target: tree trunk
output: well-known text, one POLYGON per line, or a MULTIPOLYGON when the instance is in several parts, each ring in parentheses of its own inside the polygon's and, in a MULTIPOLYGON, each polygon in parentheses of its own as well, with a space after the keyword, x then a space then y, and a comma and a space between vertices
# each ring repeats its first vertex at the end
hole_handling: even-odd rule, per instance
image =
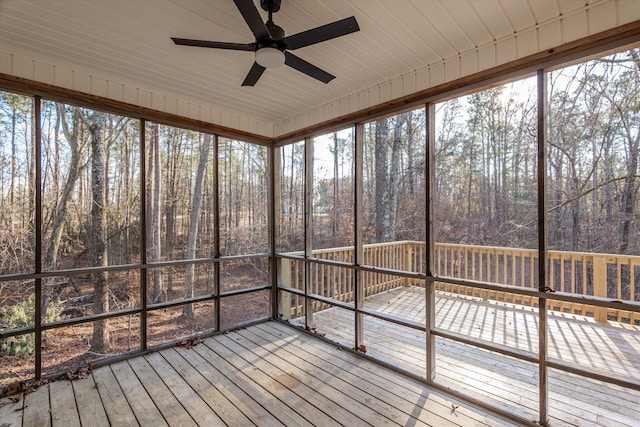
POLYGON ((334 144, 333 154, 334 168, 333 192, 332 235, 332 239, 336 240, 339 232, 338 221, 338 209, 339 197, 338 192, 339 188, 338 183, 339 177, 338 164, 339 148, 337 132, 333 134, 334 144))
MULTIPOLYGON (((194 259, 196 250, 200 212, 203 196, 202 185, 208 161, 211 142, 211 135, 205 133, 200 151, 200 155, 194 187, 193 198, 191 209, 188 234, 187 252, 186 259, 194 259)), ((185 300, 194 296, 194 264, 188 264, 186 270, 184 293, 185 300)), ((189 304, 183 306, 183 315, 188 318, 194 318, 193 306, 189 304)))
MULTIPOLYGON (((107 238, 106 209, 105 193, 106 189, 106 177, 105 164, 106 156, 103 138, 104 114, 95 112, 88 121, 94 121, 90 125, 91 146, 92 150, 91 165, 92 165, 91 178, 92 195, 91 224, 89 235, 90 240, 89 245, 92 265, 98 267, 108 267, 107 238)), ((109 309, 108 272, 97 272, 92 274, 92 278, 94 285, 94 314, 107 313, 109 309)), ((99 353, 107 353, 109 349, 109 319, 95 320, 91 345, 91 351, 99 353)))
MULTIPOLYGON (((166 200, 164 208, 165 224, 165 252, 169 258, 175 259, 177 256, 174 251, 176 240, 176 231, 177 227, 176 223, 178 200, 178 190, 177 186, 179 181, 178 175, 181 167, 182 149, 182 137, 181 132, 174 131, 171 138, 166 139, 171 142, 167 144, 167 163, 165 175, 166 175, 166 200)), ((173 291, 173 268, 168 268, 166 286, 167 292, 173 291)))
MULTIPOLYGON (((69 163, 69 169, 64 186, 56 207, 50 237, 45 252, 44 266, 48 269, 55 269, 58 267, 57 262, 57 258, 65 226, 65 221, 69 203, 73 194, 76 184, 80 175, 80 161, 81 151, 79 141, 79 128, 81 125, 78 115, 82 114, 75 108, 72 127, 69 126, 65 105, 57 104, 57 114, 60 120, 65 138, 69 145, 71 156, 69 163)), ((49 299, 49 287, 48 280, 44 280, 43 293, 41 307, 42 313, 42 317, 45 318, 48 307, 49 299)), ((63 166, 58 164, 54 165, 56 170, 63 166)))
POLYGON ((395 122, 391 155, 390 170, 388 182, 388 197, 387 218, 388 228, 386 238, 388 242, 396 240, 396 226, 398 202, 401 163, 401 155, 403 138, 402 129, 405 122, 408 118, 406 114, 401 114, 396 117, 395 122))
MULTIPOLYGON (((621 235, 620 254, 626 254, 629 250, 631 228, 635 215, 636 196, 638 189, 636 181, 637 176, 640 151, 640 130, 637 130, 637 126, 627 122, 623 114, 621 116, 625 136, 627 141, 628 158, 626 178, 624 182, 624 189, 622 199, 622 216, 621 235), (632 135, 635 130, 636 134, 632 135)), ((636 50, 631 50, 630 53, 635 65, 637 72, 640 72, 640 58, 636 50)))
POLYGON ((388 124, 386 119, 382 119, 375 122, 375 193, 376 231, 376 243, 388 242, 389 228, 388 208, 389 204, 388 181, 388 124))
MULTIPOLYGON (((147 223, 147 235, 149 240, 148 245, 151 253, 149 258, 155 262, 161 261, 160 220, 160 207, 161 203, 160 194, 161 183, 160 178, 160 158, 159 125, 154 123, 152 130, 148 160, 148 173, 147 182, 149 195, 148 200, 147 214, 150 215, 150 219, 147 223)), ((153 292, 152 297, 152 302, 162 302, 164 298, 161 270, 155 267, 152 271, 153 292)))
MULTIPOLYGON (((16 166, 17 151, 16 148, 16 132, 12 130, 11 135, 11 165, 10 188, 9 222, 9 229, 13 228, 15 192, 16 166)), ((11 129, 15 130, 17 121, 17 107, 12 107, 11 121, 12 119, 11 129)))
POLYGON ((416 175, 415 167, 415 163, 414 142, 414 131, 415 133, 414 123, 413 112, 408 112, 407 115, 406 125, 407 143, 407 155, 408 185, 408 193, 411 198, 415 197, 416 175))

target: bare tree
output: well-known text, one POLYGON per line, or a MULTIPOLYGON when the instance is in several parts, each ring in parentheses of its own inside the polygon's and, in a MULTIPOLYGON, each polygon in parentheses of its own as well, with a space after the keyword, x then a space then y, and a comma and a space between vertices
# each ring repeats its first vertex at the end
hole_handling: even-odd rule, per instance
MULTIPOLYGON (((202 143, 200 147, 200 154, 193 192, 189 225, 186 259, 191 259, 195 258, 196 249, 197 243, 200 214, 200 210, 203 198, 203 191, 202 186, 208 161, 212 138, 210 134, 204 134, 202 143)), ((184 289, 184 298, 186 299, 194 297, 194 264, 189 264, 186 268, 185 284, 184 289)), ((192 304, 183 305, 183 315, 188 318, 193 318, 194 313, 192 304)))
MULTIPOLYGON (((91 258, 94 266, 104 267, 108 266, 106 212, 106 180, 105 161, 106 157, 104 135, 104 113, 94 112, 86 115, 91 141, 91 177, 92 199, 91 222, 89 237, 91 258)), ((109 311, 108 272, 104 271, 92 273, 92 278, 94 286, 94 314, 105 313, 109 311)), ((107 353, 109 349, 109 319, 95 320, 90 350, 98 353, 107 353)))
MULTIPOLYGON (((161 260, 161 227, 160 214, 161 198, 160 147, 159 124, 153 124, 149 149, 147 173, 147 192, 149 196, 147 199, 147 213, 151 217, 147 224, 146 235, 148 239, 151 260, 157 262, 161 260)), ((154 268, 152 274, 153 291, 152 298, 153 302, 160 302, 164 300, 164 289, 162 281, 162 277, 160 269, 154 268)))

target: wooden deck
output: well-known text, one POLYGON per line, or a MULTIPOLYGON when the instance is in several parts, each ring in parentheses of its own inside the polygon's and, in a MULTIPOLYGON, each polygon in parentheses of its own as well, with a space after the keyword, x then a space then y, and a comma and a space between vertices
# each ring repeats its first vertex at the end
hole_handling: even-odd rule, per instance
POLYGON ((427 389, 423 385, 288 326, 275 322, 268 322, 237 331, 212 337, 189 349, 177 347, 95 369, 88 378, 74 381, 60 380, 41 387, 14 404, 7 398, 0 401, 0 426, 108 426, 137 425, 159 427, 164 425, 179 426, 246 426, 251 425, 268 426, 391 425, 414 426, 503 426, 512 424, 466 404, 452 411, 452 400, 442 393, 427 389))
MULTIPOLYGON (((201 425, 205 426, 286 425, 404 425, 463 426, 512 424, 412 380, 284 324, 269 322, 210 338, 190 349, 177 347, 95 369, 87 379, 72 381, 60 380, 44 386, 14 404, 7 398, 0 400, 0 426, 201 425), (452 411, 452 403, 461 406, 452 411)), ((437 342, 437 383, 533 421, 538 415, 538 370, 536 365, 438 337, 437 342)), ((640 378, 640 327, 612 322, 600 323, 577 315, 555 313, 549 317, 549 357, 580 367, 636 380, 640 378)), ((626 389, 550 369, 550 411, 552 426, 635 426, 640 425, 640 392, 626 389)), ((520 350, 537 351, 538 329, 536 309, 438 292, 436 320, 438 328, 520 350)), ((424 333, 365 315, 364 325, 366 354, 424 376, 425 348, 424 333)), ((403 287, 366 298, 366 308, 417 322, 424 321, 424 289, 403 287)), ((332 308, 313 314, 316 331, 348 347, 353 343, 354 313, 348 310, 332 308)))
MULTIPOLYGON (((538 365, 449 340, 436 338, 436 381, 441 384, 533 421, 538 418, 538 365)), ((549 339, 548 350, 550 359, 557 360, 586 370, 607 373, 615 377, 640 381, 640 327, 615 322, 597 323, 592 319, 571 314, 553 313, 548 317, 549 339)), ((537 309, 498 302, 438 292, 436 299, 436 326, 441 329, 516 349, 537 352, 538 346, 538 330, 537 309)), ((580 377, 561 371, 549 369, 549 401, 552 426, 640 426, 640 392, 580 377)), ((424 333, 365 315, 364 326, 364 338, 367 354, 386 361, 421 376, 425 376, 425 338, 424 333)), ((425 314, 424 288, 402 287, 368 297, 364 307, 393 316, 424 324, 425 314)), ((353 342, 354 314, 348 310, 332 308, 314 314, 314 325, 318 332, 345 345, 353 342)))

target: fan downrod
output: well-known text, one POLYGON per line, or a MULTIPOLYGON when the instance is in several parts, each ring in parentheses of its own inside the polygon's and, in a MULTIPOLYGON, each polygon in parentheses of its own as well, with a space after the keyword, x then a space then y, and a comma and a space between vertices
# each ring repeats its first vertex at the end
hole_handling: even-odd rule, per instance
POLYGON ((284 30, 273 22, 273 13, 274 13, 280 10, 281 0, 261 0, 260 3, 262 9, 268 12, 268 19, 265 24, 270 34, 271 39, 275 41, 279 41, 285 37, 285 33, 284 30))

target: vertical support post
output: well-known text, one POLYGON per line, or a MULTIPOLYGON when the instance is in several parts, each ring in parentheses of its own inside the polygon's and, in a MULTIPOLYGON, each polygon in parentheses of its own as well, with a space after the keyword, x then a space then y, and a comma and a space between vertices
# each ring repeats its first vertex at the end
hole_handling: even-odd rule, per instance
MULTIPOLYGON (((414 249, 414 244, 410 242, 406 241, 402 243, 402 250, 401 248, 403 259, 403 270, 409 272, 413 271, 414 260, 413 259, 415 255, 416 251, 414 249)), ((405 277, 403 281, 404 286, 413 286, 413 278, 405 277)))
POLYGON ((305 248, 304 288, 305 300, 305 324, 307 328, 313 327, 313 306, 312 302, 308 296, 310 292, 313 265, 309 260, 312 254, 312 218, 313 170, 313 140, 310 138, 305 138, 305 178, 304 187, 305 191, 304 208, 304 224, 305 230, 304 234, 305 248))
POLYGON ((220 267, 219 260, 221 255, 220 252, 220 212, 219 189, 219 139, 218 135, 214 135, 213 154, 213 180, 212 184, 213 202, 213 209, 214 213, 213 218, 214 223, 213 226, 214 233, 213 238, 214 276, 214 320, 214 330, 220 330, 221 324, 220 283, 220 267))
MULTIPOLYGON (((35 96, 33 100, 33 142, 35 145, 35 176, 31 177, 34 181, 34 192, 35 216, 34 220, 35 234, 34 273, 38 274, 42 272, 42 139, 41 106, 42 100, 40 96, 35 96)), ((43 314, 42 309, 42 278, 35 278, 34 326, 35 364, 34 375, 36 380, 41 379, 42 367, 42 318, 43 314)))
MULTIPOLYGON (((537 72, 537 128, 538 182, 538 250, 539 292, 544 293, 548 288, 548 280, 547 269, 548 263, 547 240, 547 205, 546 192, 547 170, 546 140, 547 126, 546 122, 547 114, 547 83, 545 70, 540 68, 537 72)), ((548 401, 548 383, 547 354, 548 329, 547 318, 548 311, 546 298, 542 296, 539 299, 539 401, 539 425, 549 426, 548 401)))
POLYGON ((268 148, 269 158, 269 217, 268 222, 270 241, 271 293, 271 315, 272 319, 278 318, 280 313, 290 319, 291 304, 283 304, 279 297, 278 286, 280 282, 279 279, 289 271, 278 268, 278 260, 276 256, 277 246, 278 226, 280 222, 281 191, 280 187, 281 161, 281 148, 272 146, 268 148), (288 312, 284 313, 288 308, 288 312))
POLYGON ((354 259, 355 269, 353 277, 354 300, 355 304, 355 348, 360 348, 364 341, 363 315, 361 311, 364 301, 364 291, 363 272, 360 268, 363 263, 363 245, 362 232, 363 216, 362 207, 363 185, 363 123, 357 123, 354 129, 354 139, 355 143, 354 152, 354 222, 354 234, 355 238, 354 245, 354 259))
MULTIPOLYGON (((593 276, 594 296, 601 297, 607 297, 607 264, 605 256, 599 256, 593 255, 593 276)), ((594 317, 597 322, 607 322, 607 307, 599 307, 594 309, 594 317)))
POLYGON ((147 237, 146 233, 147 227, 147 195, 146 190, 147 186, 146 179, 146 119, 140 119, 140 179, 139 183, 140 187, 140 228, 142 231, 140 234, 140 262, 142 267, 140 271, 140 297, 141 303, 140 326, 140 351, 146 351, 148 347, 147 338, 147 317, 148 315, 147 304, 147 237))
MULTIPOLYGON (((291 260, 284 258, 279 258, 279 264, 277 274, 278 285, 287 286, 292 287, 291 266, 291 260)), ((278 313, 286 319, 290 319, 292 315, 292 305, 291 296, 284 300, 278 292, 278 297, 280 300, 276 308, 278 309, 278 313)), ((276 264, 278 261, 276 258, 276 264)), ((277 293, 277 286, 276 291, 277 293)))
POLYGON ((425 106, 426 145, 425 174, 426 189, 427 193, 425 199, 426 202, 425 211, 426 263, 425 301, 426 307, 425 325, 426 331, 426 379, 428 383, 434 382, 436 375, 436 338, 432 331, 435 326, 435 289, 434 260, 435 241, 434 230, 434 197, 435 175, 435 105, 428 102, 425 106))

